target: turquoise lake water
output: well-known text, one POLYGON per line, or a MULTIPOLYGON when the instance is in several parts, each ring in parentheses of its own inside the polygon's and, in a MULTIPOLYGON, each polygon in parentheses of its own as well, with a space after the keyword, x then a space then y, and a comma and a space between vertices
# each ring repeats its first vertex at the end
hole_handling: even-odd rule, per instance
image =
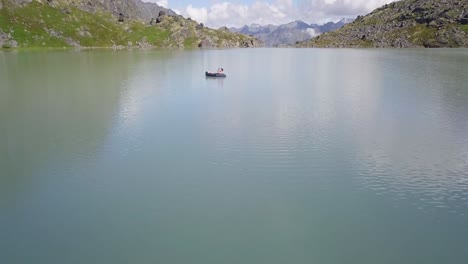
POLYGON ((66 263, 75 264, 166 263, 170 264, 269 263, 354 263, 358 264, 433 263, 467 263, 468 257, 468 50, 302 49, 228 49, 224 50, 74 51, 0 51, 0 263, 66 263), (203 72, 214 71, 222 66, 228 76, 224 79, 206 79, 203 72))

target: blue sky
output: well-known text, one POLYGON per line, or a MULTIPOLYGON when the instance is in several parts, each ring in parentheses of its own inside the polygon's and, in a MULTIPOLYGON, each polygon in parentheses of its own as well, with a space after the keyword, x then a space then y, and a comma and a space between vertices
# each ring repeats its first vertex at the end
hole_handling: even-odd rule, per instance
POLYGON ((363 15, 368 13, 376 8, 395 0, 200 0, 196 1, 182 0, 143 0, 154 2, 171 9, 177 12, 185 17, 189 17, 210 27, 217 28, 222 26, 237 27, 254 23, 263 25, 270 24, 282 24, 297 20, 302 20, 308 23, 324 23, 330 21, 337 21, 343 18, 354 18, 358 15, 363 15))

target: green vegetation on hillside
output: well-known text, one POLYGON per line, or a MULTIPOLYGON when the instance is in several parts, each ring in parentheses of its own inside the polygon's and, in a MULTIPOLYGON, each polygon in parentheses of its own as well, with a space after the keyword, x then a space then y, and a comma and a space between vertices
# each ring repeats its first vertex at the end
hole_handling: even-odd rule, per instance
POLYGON ((159 23, 153 25, 137 20, 127 20, 120 22, 108 12, 100 10, 94 13, 90 13, 73 6, 61 4, 49 5, 35 0, 24 6, 14 6, 6 1, 2 0, 4 8, 0 10, 0 46, 7 47, 11 46, 12 40, 20 47, 67 47, 71 46, 82 47, 119 47, 136 46, 145 47, 149 46, 162 47, 198 47, 203 40, 205 40, 205 46, 239 46, 248 46, 243 43, 249 43, 252 38, 244 35, 200 27, 196 21, 184 19, 180 16, 164 16, 159 23), (7 37, 10 42, 2 42, 2 36, 4 41, 7 37))
POLYGON ((108 13, 103 12, 92 14, 73 7, 67 7, 69 14, 65 13, 64 9, 56 8, 34 1, 24 7, 0 10, 0 27, 5 33, 9 33, 18 42, 19 46, 38 47, 44 46, 49 47, 63 47, 76 45, 92 47, 107 47, 115 45, 126 45, 129 41, 134 43, 142 40, 145 36, 148 43, 158 46, 162 44, 168 37, 168 30, 161 30, 155 27, 146 26, 138 22, 133 21, 129 23, 123 24, 116 23, 114 18, 108 13))

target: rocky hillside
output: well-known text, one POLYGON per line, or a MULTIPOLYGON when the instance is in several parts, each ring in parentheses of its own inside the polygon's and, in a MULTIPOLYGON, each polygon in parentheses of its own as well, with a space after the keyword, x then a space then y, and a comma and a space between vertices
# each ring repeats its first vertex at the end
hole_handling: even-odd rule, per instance
POLYGON ((300 20, 281 25, 271 25, 263 26, 254 24, 250 26, 246 26, 239 28, 231 28, 231 32, 237 32, 253 36, 264 42, 266 46, 274 47, 283 46, 288 46, 293 45, 297 42, 308 40, 322 33, 338 29, 350 21, 344 19, 338 22, 329 22, 323 25, 313 24, 308 24, 300 20))
POLYGON ((0 48, 19 47, 109 47, 119 48, 128 47, 251 47, 262 46, 261 42, 252 37, 237 33, 232 33, 225 29, 210 29, 195 21, 175 14, 172 10, 166 9, 151 3, 145 3, 139 0, 0 0, 0 48))
POLYGON ((323 34, 309 41, 297 44, 298 47, 395 47, 399 48, 422 47, 468 47, 468 0, 404 0, 382 6, 365 16, 360 16, 353 22, 336 31, 323 34))

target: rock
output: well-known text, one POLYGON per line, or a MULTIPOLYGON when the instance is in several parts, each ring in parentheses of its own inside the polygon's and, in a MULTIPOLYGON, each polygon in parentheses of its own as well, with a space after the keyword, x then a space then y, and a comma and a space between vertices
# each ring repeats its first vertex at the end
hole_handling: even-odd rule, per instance
POLYGON ((467 25, 468 23, 468 15, 466 15, 466 16, 460 19, 460 23, 463 25, 467 25))
POLYGON ((71 10, 67 7, 64 7, 60 9, 61 12, 65 14, 71 14, 71 10))
POLYGON ((11 35, 11 34, 3 32, 0 28, 0 48, 13 48, 18 47, 18 44, 16 40, 15 41, 11 35))
POLYGON ((449 42, 445 39, 441 38, 437 38, 435 39, 431 39, 424 41, 424 47, 429 48, 439 48, 446 47, 448 43, 449 42))
POLYGON ((440 25, 435 21, 436 20, 432 21, 428 24, 428 26, 433 27, 437 27, 440 25))
POLYGON ((197 25, 196 28, 198 30, 200 30, 204 28, 204 27, 203 23, 201 23, 197 25))
POLYGON ((415 13, 424 13, 422 12, 426 11, 426 9, 422 7, 417 7, 415 8, 410 12, 415 13))
POLYGON ((165 16, 166 14, 166 12, 164 11, 160 11, 158 15, 158 17, 165 16))
POLYGON ((414 20, 419 24, 425 24, 429 22, 427 18, 425 17, 419 17, 414 20))
POLYGON ((119 12, 118 22, 124 22, 125 18, 124 14, 120 13, 119 12))
POLYGON ((152 18, 149 24, 152 25, 154 25, 156 23, 156 19, 154 18, 152 18))
POLYGON ((87 28, 81 27, 77 30, 77 33, 82 37, 86 37, 90 38, 94 37, 92 35, 87 28))
POLYGON ((199 44, 198 47, 213 47, 213 45, 211 41, 208 39, 207 38, 203 39, 199 44))
POLYGON ((401 48, 407 48, 412 47, 412 45, 408 40, 404 39, 399 39, 395 40, 392 44, 392 47, 401 48))
POLYGON ((248 40, 250 41, 243 41, 241 45, 241 46, 246 48, 253 47, 255 46, 253 40, 248 40))
POLYGON ((137 43, 138 47, 142 49, 149 48, 153 47, 148 41, 146 36, 144 37, 139 41, 137 41, 137 43))
POLYGON ((79 42, 74 40, 71 38, 64 38, 64 40, 68 45, 76 48, 80 48, 81 46, 79 42))
POLYGON ((62 36, 62 32, 60 31, 56 31, 53 29, 45 29, 46 32, 48 32, 49 36, 52 37, 60 38, 62 36))

